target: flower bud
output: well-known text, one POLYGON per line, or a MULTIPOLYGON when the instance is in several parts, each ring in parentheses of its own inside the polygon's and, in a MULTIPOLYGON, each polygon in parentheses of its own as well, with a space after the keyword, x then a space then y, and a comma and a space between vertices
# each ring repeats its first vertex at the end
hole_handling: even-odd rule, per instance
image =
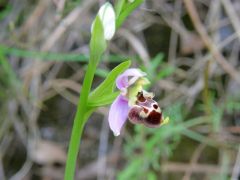
POLYGON ((103 27, 104 31, 104 36, 106 40, 111 40, 115 33, 115 22, 116 18, 115 13, 113 6, 109 3, 108 2, 101 6, 101 8, 99 10, 98 15, 102 22, 103 27))

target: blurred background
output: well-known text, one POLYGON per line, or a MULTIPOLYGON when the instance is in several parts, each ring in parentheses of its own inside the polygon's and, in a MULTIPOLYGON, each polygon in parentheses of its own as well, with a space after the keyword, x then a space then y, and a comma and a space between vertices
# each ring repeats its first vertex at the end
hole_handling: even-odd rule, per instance
MULTIPOLYGON (((239 58, 240 46, 240 0, 147 0, 131 15, 117 32, 99 66, 95 77, 93 87, 97 86, 104 79, 111 69, 127 58, 132 58, 132 67, 140 68, 147 73, 151 83, 149 90, 153 92, 165 115, 170 117, 170 123, 158 129, 150 129, 140 125, 133 125, 127 122, 120 136, 116 138, 109 129, 107 119, 109 107, 99 108, 90 118, 85 128, 77 164, 76 179, 84 180, 91 179, 103 180, 108 179, 166 180, 213 179, 239 179, 240 165, 240 62, 239 58)), ((39 179, 48 180, 54 180, 63 179, 66 155, 78 99, 88 60, 90 33, 91 24, 99 8, 106 1, 102 0, 0 0, 0 179, 21 180, 39 179)))

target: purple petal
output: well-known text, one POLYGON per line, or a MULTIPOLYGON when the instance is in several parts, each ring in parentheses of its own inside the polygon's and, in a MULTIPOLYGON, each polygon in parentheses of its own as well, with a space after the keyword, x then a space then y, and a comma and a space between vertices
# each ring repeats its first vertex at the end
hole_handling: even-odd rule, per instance
POLYGON ((127 69, 125 72, 118 76, 117 80, 116 81, 116 85, 118 89, 123 90, 121 89, 126 88, 132 84, 135 83, 136 80, 140 77, 142 77, 146 75, 146 73, 145 73, 140 70, 136 68, 130 68, 132 69, 127 69), (134 77, 130 80, 129 81, 129 77, 134 77))
POLYGON ((128 102, 123 96, 119 95, 112 104, 110 108, 108 120, 109 121, 109 125, 115 136, 116 136, 120 135, 120 131, 123 125, 127 119, 129 109, 128 102))

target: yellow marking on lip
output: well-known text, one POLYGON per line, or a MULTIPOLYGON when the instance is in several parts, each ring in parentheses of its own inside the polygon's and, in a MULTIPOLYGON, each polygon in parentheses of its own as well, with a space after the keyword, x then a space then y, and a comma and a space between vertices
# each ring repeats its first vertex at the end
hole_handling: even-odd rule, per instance
POLYGON ((163 125, 168 124, 170 120, 170 119, 171 118, 167 117, 165 118, 164 118, 162 123, 160 124, 163 125))

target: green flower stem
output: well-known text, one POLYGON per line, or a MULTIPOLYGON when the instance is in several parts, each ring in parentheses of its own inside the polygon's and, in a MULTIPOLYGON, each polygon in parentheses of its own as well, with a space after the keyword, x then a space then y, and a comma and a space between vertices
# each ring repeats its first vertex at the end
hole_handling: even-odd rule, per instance
POLYGON ((87 69, 83 84, 82 89, 79 100, 77 112, 75 116, 74 121, 69 147, 67 159, 64 179, 67 180, 73 180, 75 171, 77 157, 80 146, 82 132, 86 122, 89 117, 94 110, 94 109, 87 111, 87 102, 91 87, 95 71, 96 71, 96 64, 93 64, 91 59, 87 69))
POLYGON ((106 48, 106 42, 104 38, 103 33, 104 33, 101 21, 97 15, 96 17, 93 26, 92 36, 90 42, 90 57, 82 87, 80 94, 79 102, 78 103, 77 112, 75 116, 74 121, 72 132, 70 140, 69 148, 68 152, 64 179, 67 180, 73 180, 75 171, 77 157, 79 150, 81 139, 82 132, 85 124, 91 114, 95 108, 90 108, 89 110, 88 103, 88 99, 90 92, 95 72, 96 72, 96 68, 102 55, 106 48))

